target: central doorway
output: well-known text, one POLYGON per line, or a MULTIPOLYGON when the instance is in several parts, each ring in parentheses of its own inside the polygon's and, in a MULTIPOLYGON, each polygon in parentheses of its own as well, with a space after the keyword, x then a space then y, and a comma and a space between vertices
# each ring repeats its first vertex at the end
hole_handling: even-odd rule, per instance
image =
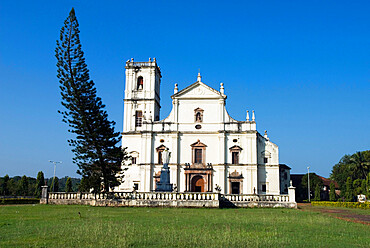
POLYGON ((192 187, 191 188, 192 192, 205 192, 205 182, 202 176, 194 176, 192 179, 192 185, 191 183, 192 187))

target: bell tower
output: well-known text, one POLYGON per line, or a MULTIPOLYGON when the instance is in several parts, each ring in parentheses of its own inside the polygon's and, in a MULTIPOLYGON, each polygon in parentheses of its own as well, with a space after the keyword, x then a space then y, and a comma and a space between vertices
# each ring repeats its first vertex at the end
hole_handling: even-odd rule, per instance
POLYGON ((142 130, 143 122, 159 121, 160 111, 160 90, 161 74, 160 69, 157 65, 155 57, 152 61, 150 57, 148 62, 134 62, 134 59, 128 60, 125 67, 126 71, 126 76, 124 100, 124 126, 123 131, 126 132, 142 130))

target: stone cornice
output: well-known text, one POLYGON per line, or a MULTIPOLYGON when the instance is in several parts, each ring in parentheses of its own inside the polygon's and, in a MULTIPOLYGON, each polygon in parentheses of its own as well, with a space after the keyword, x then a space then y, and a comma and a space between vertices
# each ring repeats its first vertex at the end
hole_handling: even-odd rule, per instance
POLYGON ((258 167, 280 167, 280 165, 278 164, 258 164, 258 167))

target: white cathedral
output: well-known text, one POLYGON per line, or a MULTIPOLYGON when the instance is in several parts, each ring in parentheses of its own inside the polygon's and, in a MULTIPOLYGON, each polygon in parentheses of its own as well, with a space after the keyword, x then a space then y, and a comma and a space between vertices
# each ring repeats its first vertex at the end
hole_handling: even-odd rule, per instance
POLYGON ((121 191, 133 191, 148 192, 155 191, 160 175, 163 164, 162 153, 167 148, 171 153, 169 164, 170 172, 170 179, 176 192, 217 192, 216 187, 224 194, 267 194, 272 195, 287 194, 290 180, 290 168, 283 164, 279 164, 279 153, 278 146, 270 141, 266 133, 262 136, 257 130, 254 111, 248 113, 245 121, 238 121, 229 116, 225 107, 227 97, 224 93, 224 87, 222 82, 218 91, 203 83, 199 72, 196 82, 179 91, 176 83, 172 97, 172 110, 168 117, 160 121, 160 98, 161 72, 155 59, 144 62, 136 62, 132 59, 126 62, 126 79, 124 99, 124 128, 122 134, 122 146, 127 147, 127 151, 132 159, 125 164, 124 181, 116 190, 121 191))

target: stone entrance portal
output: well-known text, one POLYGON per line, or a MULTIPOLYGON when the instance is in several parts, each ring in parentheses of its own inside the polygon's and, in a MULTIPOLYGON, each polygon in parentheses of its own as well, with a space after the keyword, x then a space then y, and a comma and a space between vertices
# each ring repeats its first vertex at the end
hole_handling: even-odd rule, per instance
POLYGON ((205 181, 202 176, 194 176, 192 179, 191 191, 194 192, 205 192, 205 181))
POLYGON ((185 169, 184 167, 186 185, 185 192, 212 192, 213 184, 212 180, 213 172, 213 168, 211 164, 207 165, 194 165, 186 164, 185 169))

